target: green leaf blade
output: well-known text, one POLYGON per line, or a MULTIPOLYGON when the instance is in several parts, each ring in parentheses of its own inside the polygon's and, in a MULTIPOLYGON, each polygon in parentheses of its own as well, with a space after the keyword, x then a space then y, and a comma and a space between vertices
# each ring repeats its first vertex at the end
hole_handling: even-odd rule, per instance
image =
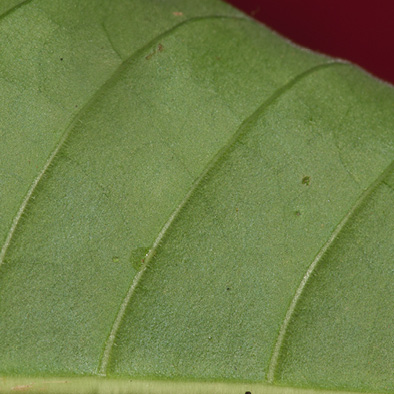
MULTIPOLYGON (((313 104, 322 89, 331 89, 326 85, 336 79, 337 86, 331 87, 332 91, 350 94, 344 81, 355 71, 334 67, 314 74, 286 93, 264 113, 258 123, 235 145, 232 151, 189 202, 157 252, 150 268, 136 293, 115 348, 113 368, 123 375, 137 373, 142 369, 149 375, 213 379, 218 375, 228 379, 260 380, 266 376, 277 334, 291 300, 309 265, 335 230, 338 224, 352 209, 364 189, 369 187, 391 161, 392 152, 387 152, 386 163, 377 163, 366 171, 363 155, 358 152, 359 159, 353 165, 362 169, 358 174, 350 175, 335 147, 342 142, 343 118, 350 108, 335 104, 335 100, 327 100, 324 116, 321 105, 317 116, 313 104), (309 128, 299 126, 300 118, 308 119, 309 128), (307 173, 311 179, 310 185, 303 184, 302 179, 307 173), (283 166, 283 156, 293 163, 291 167, 283 166), (266 145, 270 147, 269 159, 264 153, 266 145), (355 177, 360 180, 361 186, 353 181, 355 177), (157 366, 152 360, 159 358, 157 366), (194 360, 205 360, 199 364, 194 360), (278 217, 284 218, 278 223, 278 217)), ((386 149, 391 144, 384 124, 379 119, 380 128, 374 125, 375 134, 370 138, 381 139, 386 149)), ((359 150, 356 134, 352 149, 359 150)), ((359 104, 359 112, 368 111, 367 107, 359 104)), ((391 115, 388 105, 386 112, 390 123, 391 115)), ((353 124, 357 130, 361 125, 353 124)))
POLYGON ((290 327, 286 345, 283 351, 279 376, 284 381, 297 381, 305 385, 325 387, 342 390, 357 388, 361 391, 378 390, 382 392, 391 392, 394 386, 392 381, 393 351, 393 331, 391 325, 391 306, 394 302, 393 287, 393 271, 389 256, 393 253, 393 219, 392 215, 393 193, 392 185, 393 173, 393 164, 389 171, 347 224, 340 235, 321 262, 295 313, 296 318, 290 327))
POLYGON ((9 12, 0 25, 6 31, 19 30, 22 42, 31 28, 22 26, 23 15, 35 15, 35 45, 22 47, 21 54, 30 60, 11 68, 12 56, 18 45, 7 39, 3 64, 1 94, 13 99, 1 109, 2 179, 0 235, 4 238, 0 270, 0 363, 3 376, 73 376, 106 374, 108 378, 187 380, 258 383, 341 390, 392 391, 390 314, 391 296, 390 256, 392 244, 391 213, 391 173, 380 179, 393 160, 393 90, 352 67, 296 48, 222 3, 204 2, 200 8, 188 2, 153 3, 151 17, 144 16, 145 2, 99 2, 94 6, 77 2, 74 10, 63 3, 36 1, 9 12), (37 65, 47 64, 47 76, 40 78, 37 65), (353 284, 354 263, 364 267, 353 284), (17 102, 22 116, 14 117, 17 102), (18 145, 21 155, 11 155, 18 145), (352 307, 346 316, 348 300, 352 307))

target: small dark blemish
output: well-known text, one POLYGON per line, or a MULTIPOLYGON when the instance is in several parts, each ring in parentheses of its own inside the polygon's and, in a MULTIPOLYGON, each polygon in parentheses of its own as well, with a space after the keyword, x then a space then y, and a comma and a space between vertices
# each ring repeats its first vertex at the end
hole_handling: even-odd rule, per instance
POLYGON ((164 49, 163 45, 160 43, 159 42, 157 49, 152 52, 153 53, 148 54, 145 58, 146 60, 150 60, 154 54, 155 55, 158 52, 162 52, 164 49))
POLYGON ((146 259, 147 255, 149 252, 149 248, 145 247, 139 247, 131 251, 129 259, 133 266, 133 268, 139 271, 142 267, 146 259))
POLYGON ((63 58, 60 58, 60 61, 63 61, 63 58))
POLYGON ((304 176, 302 179, 302 184, 306 185, 307 186, 311 185, 310 184, 311 179, 310 176, 304 176))
POLYGON ((250 391, 246 391, 245 394, 251 394, 251 392, 250 391))
POLYGON ((297 216, 301 216, 301 212, 297 210, 296 212, 295 210, 295 215, 297 216))
POLYGON ((227 292, 228 291, 232 289, 229 287, 226 288, 227 292))

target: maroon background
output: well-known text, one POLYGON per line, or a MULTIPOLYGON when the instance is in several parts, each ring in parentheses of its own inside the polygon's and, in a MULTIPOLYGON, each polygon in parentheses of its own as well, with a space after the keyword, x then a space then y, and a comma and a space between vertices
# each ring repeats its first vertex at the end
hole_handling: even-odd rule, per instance
POLYGON ((227 0, 227 2, 240 9, 298 44, 329 55, 349 60, 361 66, 373 74, 394 84, 394 0, 254 0, 227 0))

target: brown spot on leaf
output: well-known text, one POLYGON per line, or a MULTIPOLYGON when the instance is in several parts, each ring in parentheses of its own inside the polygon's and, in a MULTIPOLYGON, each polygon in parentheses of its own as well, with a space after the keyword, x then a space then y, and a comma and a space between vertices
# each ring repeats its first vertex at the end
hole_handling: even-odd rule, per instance
POLYGON ((34 385, 30 384, 27 384, 29 385, 23 385, 15 386, 11 388, 11 391, 25 391, 29 390, 34 385))
POLYGON ((150 60, 152 57, 153 56, 158 52, 162 52, 164 49, 163 45, 160 42, 157 47, 157 49, 156 49, 145 57, 146 60, 150 60))

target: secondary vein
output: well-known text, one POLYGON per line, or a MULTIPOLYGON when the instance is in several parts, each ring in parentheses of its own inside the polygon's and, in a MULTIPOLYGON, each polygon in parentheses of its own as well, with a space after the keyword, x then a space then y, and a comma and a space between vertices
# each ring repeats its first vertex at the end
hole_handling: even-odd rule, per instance
MULTIPOLYGON (((21 218, 27 207, 39 183, 40 183, 48 169, 52 164, 71 133, 74 129, 76 124, 82 116, 101 96, 105 92, 115 85, 120 76, 125 70, 131 64, 143 54, 151 47, 158 43, 162 39, 169 35, 182 26, 188 23, 211 19, 235 19, 248 21, 249 19, 243 17, 220 15, 212 15, 210 16, 196 17, 187 19, 177 24, 154 38, 142 47, 134 52, 118 66, 108 79, 99 87, 81 109, 77 113, 66 128, 62 137, 48 158, 40 172, 30 186, 12 222, 0 252, 0 268, 3 263, 6 254, 21 218)), ((19 4, 5 13, 8 14, 21 6, 33 0, 28 0, 19 4)))
POLYGON ((2 14, 0 16, 0 20, 6 17, 10 14, 12 13, 21 7, 28 4, 29 3, 33 1, 34 0, 26 0, 12 7, 6 11, 2 14))
POLYGON ((366 188, 334 230, 326 242, 321 248, 308 268, 299 285, 289 306, 279 332, 270 361, 267 376, 268 383, 273 383, 282 346, 290 322, 293 316, 299 300, 312 274, 327 251, 332 245, 337 238, 339 234, 350 220, 360 208, 367 199, 390 172, 394 171, 394 161, 392 161, 380 175, 366 188))
POLYGON ((186 194, 180 203, 170 216, 162 228, 148 253, 140 270, 134 277, 132 282, 122 302, 115 320, 107 340, 105 344, 104 351, 99 364, 98 373, 103 376, 107 375, 107 370, 110 356, 116 337, 118 331, 131 299, 137 287, 165 236, 168 230, 192 196, 202 182, 240 137, 249 131, 263 112, 281 96, 298 82, 313 73, 322 69, 336 65, 341 65, 346 64, 334 61, 315 66, 301 73, 279 88, 266 100, 248 117, 243 121, 235 133, 229 140, 215 155, 209 162, 197 179, 193 183, 190 189, 186 194))

